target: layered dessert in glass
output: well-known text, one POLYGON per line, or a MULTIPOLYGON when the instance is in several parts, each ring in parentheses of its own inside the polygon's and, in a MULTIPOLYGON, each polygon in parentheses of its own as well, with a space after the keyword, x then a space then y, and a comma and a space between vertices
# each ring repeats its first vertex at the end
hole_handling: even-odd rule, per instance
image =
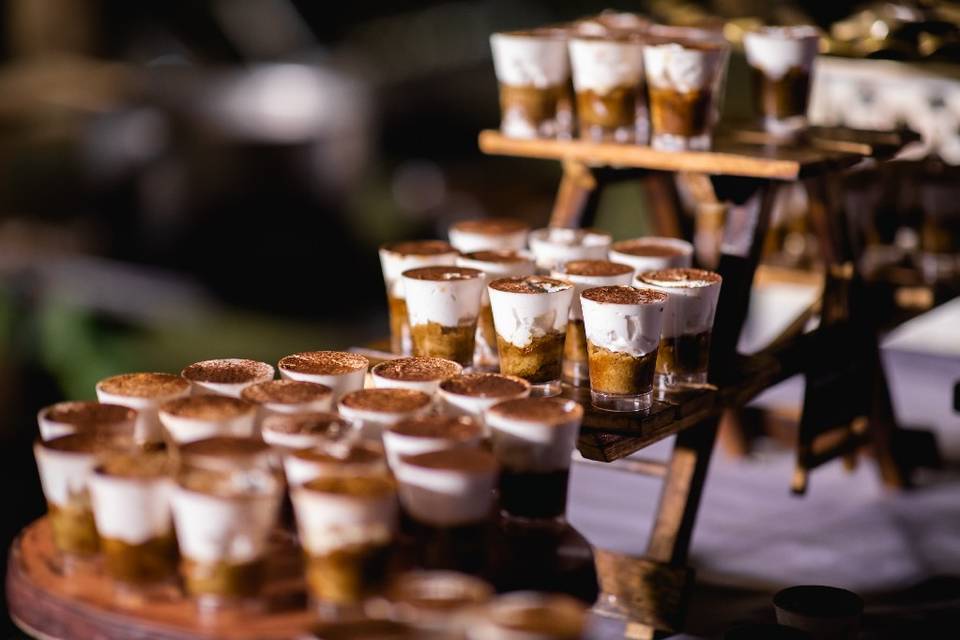
POLYGON ((718 119, 729 49, 725 46, 706 42, 685 41, 660 44, 647 44, 644 48, 644 63, 648 90, 651 121, 651 145, 656 149, 672 151, 689 150, 705 151, 711 149, 713 128, 718 119))
POLYGON ((388 475, 388 467, 382 446, 369 442, 356 442, 342 441, 294 451, 284 457, 284 469, 289 486, 301 485, 315 478, 342 475, 388 475))
POLYGON ((483 272, 466 267, 446 266, 431 266, 405 271, 402 275, 407 298, 408 312, 414 355, 421 356, 441 357, 456 362, 462 366, 470 366, 473 361, 477 323, 484 284, 483 272))
POLYGON ((342 440, 352 431, 352 427, 348 421, 335 413, 327 412, 312 412, 297 414, 276 414, 265 417, 261 426, 261 435, 266 444, 288 450, 307 449, 342 440))
POLYGON ((333 402, 337 402, 344 394, 363 388, 369 362, 367 358, 358 354, 340 351, 311 351, 284 356, 277 365, 282 379, 310 382, 324 385, 333 390, 333 402))
POLYGON ((464 415, 482 419, 485 411, 497 403, 507 400, 528 397, 531 390, 530 382, 518 377, 492 373, 470 373, 451 378, 441 383, 439 393, 440 400, 443 412, 452 415, 464 415))
POLYGON ((699 385, 707 382, 711 336, 722 280, 721 276, 715 272, 697 269, 675 268, 639 274, 637 278, 638 285, 656 289, 668 295, 664 310, 661 339, 657 358, 656 373, 657 385, 662 389, 687 385, 699 385))
POLYGON ((479 617, 466 631, 467 640, 524 640, 533 638, 555 640, 577 640, 584 637, 588 618, 586 608, 581 602, 569 596, 528 591, 519 591, 498 596, 482 610, 479 617))
POLYGON ((459 221, 450 226, 448 233, 451 245, 461 253, 467 253, 479 251, 519 251, 525 249, 530 228, 526 222, 513 218, 484 218, 459 221))
POLYGON ((383 444, 387 459, 394 470, 402 457, 442 450, 460 448, 475 448, 479 446, 483 436, 483 427, 477 419, 468 416, 431 415, 406 419, 385 429, 383 433, 383 444))
POLYGON ((758 113, 762 116, 766 130, 776 136, 790 137, 806 128, 807 122, 806 115, 810 94, 813 63, 819 51, 820 32, 813 26, 793 26, 789 27, 769 27, 744 33, 744 49, 752 74, 754 99, 758 113))
POLYGON ((499 87, 501 114, 501 132, 506 136, 514 138, 548 138, 565 137, 569 132, 569 106, 565 103, 568 98, 569 68, 566 37, 563 31, 554 29, 537 29, 533 30, 495 33, 490 36, 490 41, 495 71, 499 87))
POLYGON ((123 405, 84 401, 64 401, 45 407, 38 412, 38 423, 41 439, 46 441, 74 433, 91 433, 112 434, 118 437, 127 434, 132 442, 136 435, 137 411, 123 405))
POLYGON ((97 397, 100 402, 126 406, 137 411, 135 434, 137 441, 145 445, 160 444, 163 439, 163 433, 158 414, 159 407, 165 402, 179 398, 185 397, 191 393, 191 384, 181 376, 164 373, 129 373, 110 377, 99 381, 96 386, 97 397))
POLYGON ((614 262, 630 265, 637 273, 674 267, 691 267, 694 250, 693 244, 681 239, 664 237, 641 237, 614 242, 610 247, 609 259, 614 262))
POLYGON ((490 434, 493 452, 500 466, 500 505, 502 513, 509 518, 529 520, 561 520, 565 514, 569 471, 571 460, 583 415, 583 407, 574 401, 555 398, 527 398, 499 403, 487 411, 486 418, 490 434))
POLYGON ((573 284, 561 280, 539 276, 525 276, 494 280, 488 287, 497 337, 501 373, 522 378, 530 382, 532 395, 557 395, 560 391, 564 344, 573 292, 573 284))
POLYGON ((577 118, 580 138, 598 142, 645 143, 648 135, 643 78, 643 43, 638 36, 615 32, 604 36, 577 36, 570 39, 569 50, 573 82, 576 95, 577 118))
POLYGON ((631 266, 604 260, 576 260, 564 264, 552 273, 552 277, 569 281, 574 285, 574 292, 564 346, 563 373, 563 380, 572 385, 585 385, 588 380, 588 354, 580 296, 583 290, 587 288, 609 285, 629 285, 633 280, 635 271, 631 266))
POLYGON ((529 237, 530 249, 534 256, 537 267, 547 272, 568 261, 590 259, 600 260, 605 259, 612 239, 609 233, 594 229, 577 229, 550 227, 532 231, 529 237))
POLYGON ((640 289, 627 286, 605 286, 585 290, 581 295, 584 323, 589 354, 589 373, 592 404, 597 408, 614 411, 642 411, 651 407, 653 383, 667 294, 648 288, 640 289))
POLYGON ((181 372, 181 376, 190 382, 193 394, 212 394, 235 397, 239 397, 243 390, 248 386, 273 379, 275 372, 273 365, 253 360, 234 358, 201 361, 190 365, 181 372))
POLYGON ((242 399, 257 406, 259 411, 259 422, 269 415, 282 414, 292 414, 329 411, 332 407, 333 393, 331 388, 318 383, 293 380, 272 380, 247 387, 241 394, 242 399))
MULTIPOLYGON (((481 250, 463 254, 457 260, 457 265, 480 270, 485 274, 485 284, 489 284, 490 280, 504 277, 534 275, 535 266, 532 256, 525 251, 481 250)), ((499 364, 496 337, 487 287, 485 285, 481 297, 481 305, 478 320, 474 361, 474 366, 483 369, 496 369, 499 364)))
POLYGON ((441 382, 446 379, 461 374, 463 370, 462 366, 454 361, 443 358, 423 356, 415 356, 385 361, 375 366, 370 372, 374 388, 402 388, 421 391, 435 396, 441 382))
POLYGON ((371 603, 371 616, 410 624, 422 632, 453 633, 455 637, 463 637, 466 630, 473 622, 473 614, 477 607, 490 601, 494 594, 493 587, 485 581, 477 577, 455 571, 435 570, 414 570, 403 573, 391 580, 383 594, 382 600, 371 603))
POLYGON ((397 523, 397 505, 396 486, 390 478, 384 476, 340 475, 317 478, 292 489, 292 497, 300 539, 306 558, 306 573, 309 596, 321 617, 336 620, 362 617, 362 607, 365 600, 379 591, 386 582, 397 523))
POLYGON ((338 406, 340 415, 354 423, 355 427, 363 437, 379 442, 383 429, 404 419, 426 414, 432 408, 432 398, 429 394, 416 390, 396 388, 379 388, 354 391, 342 397, 338 406))
POLYGON ((411 355, 412 345, 402 273, 407 270, 424 266, 453 265, 459 252, 447 242, 436 240, 424 240, 420 241, 407 241, 383 244, 379 249, 379 254, 387 296, 390 327, 391 352, 401 355, 411 355))
POLYGON ((255 433, 258 406, 238 398, 216 395, 195 395, 166 402, 159 409, 159 417, 169 443, 178 445, 215 436, 226 436, 249 437, 255 433))

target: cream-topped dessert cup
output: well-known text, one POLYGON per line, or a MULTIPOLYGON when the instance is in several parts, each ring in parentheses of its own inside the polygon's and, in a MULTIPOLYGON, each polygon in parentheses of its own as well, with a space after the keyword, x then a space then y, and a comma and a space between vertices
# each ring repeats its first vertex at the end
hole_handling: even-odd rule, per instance
POLYGON ((349 421, 335 413, 329 412, 311 412, 298 414, 276 414, 265 417, 261 426, 261 436, 267 444, 288 451, 317 447, 338 442, 348 437, 352 430, 352 426, 349 421))
POLYGON ((529 236, 530 249, 534 256, 537 267, 544 272, 548 272, 569 261, 576 260, 605 260, 612 240, 608 233, 592 229, 551 228, 534 229, 529 236))
POLYGON ((471 448, 479 447, 484 434, 482 424, 476 418, 465 416, 432 415, 408 419, 386 428, 383 433, 384 450, 390 467, 395 470, 403 457, 436 451, 462 447, 471 448))
POLYGON ((609 261, 630 265, 638 273, 655 270, 678 267, 691 267, 694 251, 693 245, 689 242, 676 238, 650 236, 617 241, 611 245, 609 253, 609 261))
POLYGON ((298 486, 316 478, 334 476, 351 476, 388 475, 389 471, 384 452, 383 447, 375 443, 363 441, 357 442, 344 441, 288 452, 283 461, 287 481, 290 487, 298 486))
POLYGON ((448 379, 440 385, 439 396, 443 414, 474 417, 483 422, 485 411, 501 401, 529 397, 531 389, 530 383, 522 378, 492 373, 470 373, 448 379))
POLYGON ((579 260, 566 263, 551 273, 551 277, 571 282, 574 286, 574 295, 571 305, 570 316, 565 338, 562 377, 563 381, 574 386, 587 386, 589 382, 588 354, 580 295, 585 288, 610 285, 630 285, 636 272, 630 265, 604 260, 579 260))
POLYGON ((364 601, 383 587, 397 529, 397 496, 395 483, 386 476, 365 476, 354 475, 321 477, 292 489, 292 497, 300 539, 306 558, 306 575, 309 594, 313 604, 322 618, 341 620, 361 616, 364 601))
POLYGON ((465 267, 449 266, 433 266, 408 270, 402 274, 407 300, 414 356, 439 357, 454 361, 463 366, 470 366, 473 362, 477 325, 484 282, 483 272, 465 267))
POLYGON ((239 398, 243 390, 248 386, 273 379, 275 374, 274 367, 270 364, 253 360, 236 358, 227 358, 201 361, 190 365, 181 372, 181 376, 189 381, 194 395, 211 394, 239 398))
POLYGON ((655 149, 671 151, 690 150, 705 151, 711 149, 713 128, 718 119, 729 52, 729 47, 711 43, 687 41, 661 44, 649 44, 644 47, 644 64, 649 97, 648 101, 651 118, 651 144, 655 149))
POLYGON ((177 446, 190 442, 216 436, 252 437, 256 432, 257 405, 233 397, 216 395, 195 395, 166 402, 160 406, 158 414, 169 444, 177 446))
POLYGON ((522 378, 531 383, 531 395, 547 396, 559 394, 564 344, 574 288, 570 282, 539 276, 496 279, 488 287, 497 338, 501 373, 522 378))
POLYGON ((460 221, 451 225, 448 232, 450 244, 461 253, 468 253, 480 251, 520 251, 525 249, 530 228, 528 224, 515 218, 483 218, 460 221))
POLYGON ((768 27, 745 33, 743 43, 747 60, 752 70, 754 101, 767 131, 777 137, 792 138, 807 127, 807 114, 814 61, 819 51, 820 31, 813 26, 792 26, 787 27, 768 27))
POLYGON ((721 276, 715 272, 696 269, 667 269, 639 274, 637 278, 638 286, 646 286, 666 293, 668 297, 664 310, 661 339, 656 366, 656 383, 661 390, 688 385, 699 385, 707 383, 712 330, 722 282, 721 276))
POLYGON ((399 355, 411 355, 413 346, 409 323, 404 284, 401 274, 409 269, 437 265, 453 265, 459 252, 447 242, 436 240, 389 242, 378 249, 387 294, 390 329, 391 351, 399 355))
POLYGON ((499 87, 501 114, 501 133, 510 138, 555 138, 569 136, 569 114, 564 114, 569 72, 566 38, 555 30, 536 30, 496 33, 489 36, 494 66, 499 87))
POLYGON ((624 34, 598 36, 576 36, 569 41, 569 48, 573 85, 576 93, 577 117, 580 137, 594 142, 646 143, 649 135, 643 81, 643 41, 636 36, 624 34))
POLYGON ((589 354, 589 369, 592 405, 598 408, 613 411, 645 411, 651 407, 654 375, 667 295, 652 289, 638 289, 628 286, 605 286, 584 290, 581 295, 584 325, 589 354))
POLYGON ((409 389, 387 388, 356 390, 342 397, 338 406, 340 415, 353 423, 354 427, 363 438, 380 442, 383 429, 406 418, 424 415, 432 409, 432 397, 426 393, 409 389))
POLYGON ((370 363, 366 357, 355 353, 340 351, 310 351, 285 356, 277 363, 281 379, 311 382, 328 386, 333 392, 332 402, 336 403, 344 394, 363 388, 367 371, 370 363))
POLYGON ((498 596, 481 610, 467 630, 466 635, 467 640, 528 640, 537 639, 564 640, 578 640, 584 636, 588 618, 585 606, 579 601, 569 596, 528 591, 518 591, 498 596))
POLYGON ((110 377, 99 381, 96 386, 97 397, 100 402, 126 406, 137 411, 136 423, 134 436, 137 442, 146 445, 160 444, 163 440, 163 429, 158 416, 159 408, 163 403, 190 395, 192 384, 181 376, 164 373, 129 373, 110 377))
POLYGON ((45 407, 38 412, 37 418, 41 439, 46 441, 74 433, 93 433, 103 435, 117 441, 128 438, 130 447, 136 445, 136 427, 138 415, 137 411, 127 406, 114 403, 109 403, 82 401, 64 401, 45 407))
POLYGON ((489 602, 494 596, 494 588, 483 579, 455 571, 433 570, 413 570, 402 573, 390 582, 381 600, 371 603, 372 617, 399 621, 414 625, 417 630, 433 633, 454 633, 456 638, 464 638, 467 630, 473 622, 473 615, 477 608, 489 602))
POLYGON ((331 388, 317 383, 293 380, 272 380, 247 387, 241 394, 242 399, 258 407, 257 425, 261 424, 266 417, 279 414, 299 414, 331 411, 333 402, 333 392, 331 388))
POLYGON ((382 362, 371 369, 371 377, 374 388, 399 388, 420 391, 435 396, 441 382, 446 379, 462 373, 463 367, 454 361, 437 357, 414 356, 406 358, 399 358, 382 362))

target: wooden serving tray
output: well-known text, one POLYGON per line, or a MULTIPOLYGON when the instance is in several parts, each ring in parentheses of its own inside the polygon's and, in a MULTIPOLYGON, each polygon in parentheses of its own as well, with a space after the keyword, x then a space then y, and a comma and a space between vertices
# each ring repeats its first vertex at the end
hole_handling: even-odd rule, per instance
POLYGON ((11 546, 6 584, 9 613, 16 624, 30 636, 43 639, 69 640, 187 640, 194 638, 216 638, 228 640, 290 640, 301 637, 316 624, 316 617, 306 609, 299 551, 279 535, 268 553, 268 581, 263 612, 228 612, 202 619, 193 603, 175 587, 151 600, 138 602, 118 600, 112 580, 95 565, 64 576, 58 552, 53 545, 49 521, 45 516, 25 528, 11 546))

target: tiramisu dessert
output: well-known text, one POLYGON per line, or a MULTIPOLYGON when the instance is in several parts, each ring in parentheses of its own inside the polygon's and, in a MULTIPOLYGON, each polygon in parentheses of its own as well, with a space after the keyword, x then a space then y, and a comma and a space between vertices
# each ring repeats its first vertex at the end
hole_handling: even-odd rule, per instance
POLYGON ((351 475, 321 477, 292 489, 292 497, 300 538, 307 560, 306 574, 309 594, 322 617, 340 619, 359 613, 363 600, 384 586, 395 534, 397 519, 397 500, 395 483, 387 477, 351 475))
POLYGON ((471 373, 451 378, 441 383, 439 393, 444 412, 451 415, 466 415, 482 419, 484 412, 492 406, 505 400, 524 398, 530 395, 531 384, 525 380, 517 377, 491 373, 471 373))
POLYGON ((395 354, 408 355, 412 353, 412 347, 403 279, 400 275, 407 270, 425 266, 454 264, 458 251, 447 242, 436 240, 425 240, 421 241, 408 241, 384 244, 378 250, 387 293, 390 328, 391 350, 395 354))
POLYGON ((707 382, 711 334, 722 281, 721 276, 714 272, 696 269, 668 269, 643 273, 637 276, 638 283, 667 293, 668 297, 665 307, 661 338, 656 367, 657 384, 662 388, 692 384, 702 384, 707 382))
MULTIPOLYGON (((464 254, 457 259, 457 265, 482 270, 485 275, 485 284, 489 284, 490 280, 505 277, 534 275, 535 266, 532 256, 524 251, 504 251, 484 250, 464 254)), ((488 292, 485 286, 481 296, 481 306, 478 321, 474 365, 479 368, 495 370, 499 366, 496 338, 488 292)))
POLYGON ((467 253, 479 251, 519 251, 525 248, 530 226, 524 221, 513 218, 480 218, 460 221, 451 225, 448 232, 451 245, 461 253, 467 253))
POLYGON ((383 428, 406 418, 414 417, 426 414, 432 406, 432 397, 426 393, 409 389, 391 388, 378 388, 376 389, 365 389, 349 393, 341 399, 338 406, 340 415, 353 422, 355 426, 364 437, 379 442, 383 428))
POLYGON ((563 112, 569 78, 569 68, 566 40, 562 31, 542 29, 535 30, 495 33, 490 38, 493 60, 500 93, 501 131, 505 136, 516 138, 550 138, 563 137, 568 133, 563 112))
POLYGON ((275 449, 258 437, 217 436, 190 442, 182 445, 175 452, 178 471, 186 470, 216 474, 227 474, 242 473, 246 470, 265 471, 278 471, 280 466, 280 456, 275 449))
POLYGON ((311 448, 339 441, 345 438, 352 430, 350 423, 336 413, 326 412, 311 412, 298 414, 277 414, 266 417, 261 426, 261 436, 267 444, 287 450, 295 450, 311 448))
POLYGON ((608 233, 595 229, 575 229, 550 227, 532 231, 529 237, 530 249, 533 254, 538 268, 549 271, 568 261, 590 259, 606 259, 612 237, 608 233))
POLYGON ((259 407, 259 416, 261 420, 269 415, 282 414, 293 414, 330 411, 332 407, 333 393, 330 387, 317 383, 293 380, 271 380, 246 387, 241 395, 242 399, 259 407))
POLYGON ((524 378, 533 385, 531 391, 535 395, 554 395, 559 394, 564 345, 574 285, 561 280, 539 276, 495 279, 488 287, 497 335, 501 373, 524 378))
POLYGON ((775 135, 789 136, 806 128, 806 114, 810 94, 812 67, 819 50, 820 32, 813 26, 793 26, 789 27, 771 27, 748 32, 744 36, 744 48, 748 63, 752 69, 754 98, 758 113, 763 117, 766 130, 775 135))
POLYGON ((216 395, 195 395, 166 402, 159 407, 159 417, 169 442, 178 445, 197 440, 217 436, 241 436, 248 437, 254 434, 257 415, 257 406, 246 401, 232 397, 216 395))
POLYGON ((573 82, 576 95, 577 115, 580 137, 592 141, 609 141, 627 143, 645 143, 648 136, 643 82, 643 43, 638 37, 620 32, 612 32, 603 36, 578 36, 570 40, 569 49, 573 82))
POLYGON ((565 514, 569 470, 572 455, 583 416, 583 407, 574 401, 555 398, 528 398, 503 402, 491 408, 486 414, 493 450, 501 469, 499 486, 501 510, 509 517, 532 519, 557 519, 565 514))
POLYGON ((207 469, 189 468, 178 473, 178 484, 172 491, 171 505, 178 545, 182 556, 181 573, 187 593, 194 597, 201 609, 253 604, 264 585, 267 543, 277 522, 283 491, 282 482, 276 473, 258 468, 247 468, 234 472, 214 473, 207 469))
POLYGON ((38 412, 38 424, 41 438, 46 441, 73 433, 100 433, 121 439, 125 437, 130 440, 130 445, 135 444, 137 411, 126 406, 113 403, 108 403, 81 401, 64 401, 45 407, 38 412))
POLYGON ((164 451, 144 454, 122 454, 108 457, 92 474, 88 482, 96 525, 108 575, 122 584, 140 588, 168 581, 176 576, 178 555, 170 510, 170 496, 173 486, 171 460, 164 451))
POLYGON ((466 636, 468 640, 503 640, 509 638, 533 638, 555 640, 577 640, 583 637, 588 619, 586 609, 581 602, 569 596, 557 594, 548 594, 527 591, 510 593, 498 596, 483 609, 478 619, 468 628, 466 636))
POLYGON ((462 373, 463 368, 460 364, 444 358, 423 356, 415 356, 388 360, 377 365, 371 370, 372 381, 375 388, 401 388, 422 391, 431 395, 435 394, 441 382, 446 379, 462 373))
POLYGON ((691 267, 694 248, 692 244, 682 239, 662 237, 642 237, 614 242, 610 248, 609 259, 614 262, 630 265, 638 273, 646 271, 663 269, 675 267, 691 267))
POLYGON ((651 405, 654 374, 667 294, 648 288, 641 289, 628 286, 605 286, 585 290, 582 294, 583 317, 589 354, 589 372, 592 404, 598 408, 616 411, 638 411, 648 409, 651 405))
POLYGON ((413 343, 413 353, 418 356, 442 357, 464 366, 472 365, 481 296, 485 282, 481 271, 464 267, 450 266, 419 267, 402 273, 408 306, 408 313, 413 343))
POLYGON ((212 394, 235 397, 240 397, 241 392, 248 386, 273 379, 275 372, 273 365, 253 360, 234 358, 201 361, 190 365, 181 372, 181 376, 190 382, 194 394, 212 394))
POLYGON ((644 59, 652 127, 651 144, 656 150, 709 150, 712 142, 712 129, 717 119, 729 48, 701 42, 689 41, 685 43, 648 44, 644 48, 644 59))
MULTIPOLYGON (((494 594, 493 587, 482 579, 458 572, 438 570, 416 570, 406 572, 391 580, 383 595, 383 601, 375 604, 378 609, 383 609, 382 617, 414 624, 419 629, 429 632, 453 632, 459 638, 465 637, 465 631, 472 622, 471 614, 477 607, 490 601, 494 594)), ((380 610, 372 613, 380 618, 380 610)))
POLYGON ((310 382, 324 385, 333 390, 333 402, 338 401, 344 394, 363 388, 366 373, 370 363, 366 357, 354 353, 339 351, 309 351, 286 356, 279 361, 278 368, 282 379, 310 382))
POLYGON ((291 452, 284 459, 284 468, 288 484, 292 486, 297 486, 319 477, 356 475, 360 476, 379 475, 388 475, 388 467, 382 446, 369 442, 351 442, 345 441, 322 445, 308 449, 302 449, 291 452))
POLYGON ((416 565, 428 569, 454 570, 469 573, 478 573, 485 568, 488 553, 487 524, 492 514, 498 471, 496 460, 490 453, 476 448, 454 448, 402 457, 394 467, 401 505, 413 522, 415 542, 416 565))
POLYGON ((478 447, 483 436, 483 427, 475 418, 467 416, 431 415, 406 419, 385 429, 383 433, 383 445, 390 466, 395 469, 401 458, 428 452, 465 447, 469 448, 478 447))
POLYGON ((598 14, 577 20, 570 25, 571 32, 578 35, 601 36, 616 34, 643 35, 651 25, 650 20, 639 14, 627 12, 619 12, 612 10, 605 10, 598 14))
POLYGON ((135 438, 137 442, 146 445, 153 445, 161 443, 163 438, 162 426, 159 420, 158 413, 159 406, 167 401, 185 397, 191 393, 191 384, 181 376, 164 373, 127 373, 100 380, 95 387, 99 402, 126 406, 137 411, 135 438))
POLYGON ((580 297, 581 292, 586 288, 610 285, 629 285, 633 280, 635 271, 630 265, 603 260, 578 260, 565 263, 551 273, 552 277, 569 281, 574 285, 574 292, 564 346, 563 380, 569 384, 586 386, 588 379, 588 355, 580 297))

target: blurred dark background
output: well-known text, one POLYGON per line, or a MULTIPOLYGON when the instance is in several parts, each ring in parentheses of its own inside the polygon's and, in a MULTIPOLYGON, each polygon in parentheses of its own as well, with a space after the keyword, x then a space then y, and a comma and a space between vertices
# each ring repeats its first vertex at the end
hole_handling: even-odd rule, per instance
MULTIPOLYGON (((559 173, 558 164, 484 157, 475 149, 478 130, 498 125, 497 89, 489 58, 488 36, 493 31, 568 20, 609 8, 665 14, 677 10, 678 3, 504 0, 462 1, 401 0, 390 3, 259 0, 168 2, 90 0, 14 0, 0 3, 0 395, 0 465, 8 505, 1 537, 3 554, 16 531, 43 510, 30 445, 36 436, 35 411, 63 398, 93 398, 96 380, 122 371, 178 371, 187 363, 208 357, 243 356, 274 362, 287 352, 358 344, 387 332, 376 245, 389 239, 442 236, 453 219, 491 215, 520 216, 537 226, 545 224, 559 173)), ((699 6, 726 17, 791 13, 826 24, 849 13, 853 3, 788 3, 719 0, 699 6)), ((605 193, 598 223, 620 237, 642 233, 643 193, 626 185, 605 193)), ((734 68, 727 94, 733 109, 746 102, 744 81, 734 68)))

